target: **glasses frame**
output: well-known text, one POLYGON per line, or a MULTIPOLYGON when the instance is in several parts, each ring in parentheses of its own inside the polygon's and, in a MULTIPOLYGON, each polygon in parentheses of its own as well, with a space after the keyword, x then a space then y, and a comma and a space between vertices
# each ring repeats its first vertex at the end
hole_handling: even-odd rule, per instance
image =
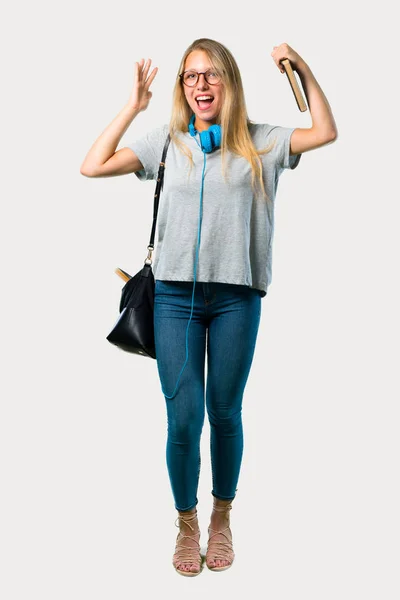
POLYGON ((206 80, 209 85, 218 85, 222 82, 222 77, 220 73, 215 69, 210 68, 203 72, 198 72, 192 69, 187 70, 180 74, 179 75, 180 80, 181 79, 182 83, 188 87, 195 87, 198 83, 201 74, 202 75, 203 75, 205 80, 206 80), (189 72, 192 72, 196 74, 197 74, 197 79, 193 85, 186 84, 183 78, 184 74, 189 72), (206 77, 206 73, 210 72, 208 71, 216 71, 220 77, 220 81, 217 83, 210 83, 206 77))

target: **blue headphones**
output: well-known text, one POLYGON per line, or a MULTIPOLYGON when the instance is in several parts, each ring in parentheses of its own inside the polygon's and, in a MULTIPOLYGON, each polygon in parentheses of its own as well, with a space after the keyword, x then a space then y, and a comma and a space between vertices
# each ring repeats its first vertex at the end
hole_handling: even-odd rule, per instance
MULTIPOLYGON (((221 143, 221 126, 217 124, 212 124, 208 129, 203 131, 199 133, 200 139, 201 149, 203 152, 210 153, 216 148, 220 147, 221 143)), ((198 132, 197 131, 194 125, 195 118, 195 114, 193 114, 190 120, 188 127, 189 132, 192 137, 195 137, 198 132)))

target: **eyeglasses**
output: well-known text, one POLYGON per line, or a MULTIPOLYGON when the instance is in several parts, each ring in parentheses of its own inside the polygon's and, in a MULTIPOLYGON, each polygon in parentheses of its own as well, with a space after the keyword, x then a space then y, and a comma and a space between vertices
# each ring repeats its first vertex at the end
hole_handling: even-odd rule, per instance
POLYGON ((217 70, 213 69, 209 69, 205 72, 201 73, 191 70, 186 71, 179 75, 184 84, 190 87, 196 86, 200 75, 203 74, 207 82, 212 85, 218 84, 221 80, 221 76, 217 70))

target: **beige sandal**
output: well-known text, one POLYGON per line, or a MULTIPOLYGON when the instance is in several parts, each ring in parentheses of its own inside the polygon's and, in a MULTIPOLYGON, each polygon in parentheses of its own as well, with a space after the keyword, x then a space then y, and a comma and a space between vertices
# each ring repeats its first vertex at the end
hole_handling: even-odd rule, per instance
MULTIPOLYGON (((232 543, 232 538, 229 538, 224 532, 228 530, 229 526, 221 531, 216 531, 209 527, 208 532, 214 532, 209 537, 206 555, 206 563, 209 570, 216 571, 222 571, 231 567, 235 556, 232 543), (211 560, 216 561, 217 559, 222 560, 229 561, 229 564, 224 566, 210 566, 207 561, 211 560), (212 540, 213 537, 218 534, 223 534, 227 541, 222 541, 212 540)), ((216 506, 214 503, 213 509, 219 512, 226 512, 232 509, 232 505, 231 503, 224 506, 216 506)))
MULTIPOLYGON (((198 531, 191 535, 184 535, 180 532, 178 533, 175 551, 173 558, 173 566, 178 573, 185 576, 195 576, 201 573, 202 567, 202 557, 200 553, 200 545, 196 539, 195 541, 198 547, 191 547, 185 546, 179 543, 185 538, 193 539, 200 531, 198 527, 198 531), (176 566, 179 563, 194 565, 198 567, 198 571, 185 571, 176 566)), ((197 511, 186 516, 178 515, 175 524, 178 527, 177 521, 180 519, 190 527, 194 531, 193 527, 190 523, 197 515, 197 511)))

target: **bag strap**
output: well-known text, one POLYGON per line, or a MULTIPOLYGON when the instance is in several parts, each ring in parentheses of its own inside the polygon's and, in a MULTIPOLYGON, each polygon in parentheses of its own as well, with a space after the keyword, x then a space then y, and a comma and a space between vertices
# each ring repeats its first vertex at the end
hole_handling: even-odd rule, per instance
POLYGON ((170 136, 169 132, 166 141, 164 145, 162 156, 159 168, 157 181, 155 193, 154 197, 153 216, 153 221, 149 245, 147 246, 148 254, 145 260, 145 264, 152 264, 152 253, 154 249, 154 241, 159 202, 160 193, 163 186, 164 173, 165 167, 165 160, 168 148, 170 141, 170 136))

